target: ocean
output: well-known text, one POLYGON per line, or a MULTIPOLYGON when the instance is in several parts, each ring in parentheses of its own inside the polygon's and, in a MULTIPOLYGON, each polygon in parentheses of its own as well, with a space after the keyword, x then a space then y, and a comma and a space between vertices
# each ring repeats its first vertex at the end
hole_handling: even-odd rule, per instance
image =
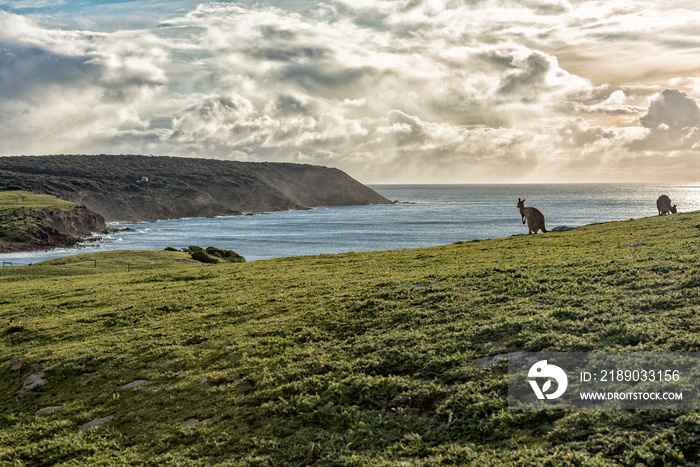
POLYGON ((365 206, 319 207, 306 211, 290 211, 228 217, 183 219, 141 223, 115 223, 113 227, 132 230, 105 236, 102 240, 75 248, 26 253, 0 254, 0 262, 23 265, 73 254, 108 250, 182 248, 191 245, 210 246, 237 251, 249 261, 280 257, 413 248, 449 244, 459 241, 504 237, 528 233, 516 207, 518 198, 526 198, 526 206, 535 206, 544 213, 548 230, 558 227, 574 227, 594 223, 653 216, 657 215, 656 200, 661 194, 667 194, 678 207, 678 213, 700 210, 700 183, 679 184, 552 184, 490 185, 376 185, 371 187, 390 200, 398 200, 399 204, 365 206))

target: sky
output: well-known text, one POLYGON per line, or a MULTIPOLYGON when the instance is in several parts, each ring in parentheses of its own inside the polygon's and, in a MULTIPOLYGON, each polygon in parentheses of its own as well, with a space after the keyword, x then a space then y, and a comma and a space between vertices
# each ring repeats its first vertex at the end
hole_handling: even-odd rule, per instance
POLYGON ((364 183, 700 182, 700 2, 677 0, 649 1, 505 0, 304 0, 206 2, 186 0, 0 0, 0 155, 87 154, 151 154, 231 160, 295 162, 337 167, 364 183))

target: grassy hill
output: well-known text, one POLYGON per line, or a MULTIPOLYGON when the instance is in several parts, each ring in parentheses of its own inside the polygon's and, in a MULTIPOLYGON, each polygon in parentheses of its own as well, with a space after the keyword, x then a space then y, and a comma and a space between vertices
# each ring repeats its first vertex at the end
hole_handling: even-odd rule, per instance
POLYGON ((302 257, 218 265, 182 262, 183 257, 144 259, 139 267, 124 269, 139 253, 126 251, 123 258, 96 256, 96 263, 46 264, 0 269, 0 463, 19 465, 391 465, 696 465, 700 460, 700 414, 696 411, 658 410, 513 410, 507 408, 507 363, 479 364, 480 358, 511 351, 696 351, 700 350, 700 213, 591 225, 565 232, 462 243, 426 249, 302 257), (41 375, 46 384, 22 391, 30 375, 41 375))
POLYGON ((239 214, 243 212, 278 211, 325 205, 356 205, 389 203, 387 199, 337 169, 311 165, 284 163, 259 163, 190 158, 125 155, 54 155, 50 156, 28 156, 0 157, 0 190, 25 190, 53 195, 85 206, 109 220, 145 220, 239 214))

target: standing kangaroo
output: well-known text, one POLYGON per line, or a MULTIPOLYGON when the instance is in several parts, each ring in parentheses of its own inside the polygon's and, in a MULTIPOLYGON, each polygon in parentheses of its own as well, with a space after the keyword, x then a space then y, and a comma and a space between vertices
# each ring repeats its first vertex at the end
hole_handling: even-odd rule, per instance
POLYGON ((519 199, 517 205, 522 217, 523 224, 527 223, 529 231, 528 234, 537 233, 538 229, 544 233, 548 232, 545 227, 545 218, 541 211, 534 207, 527 207, 524 205, 525 199, 521 200, 519 199))

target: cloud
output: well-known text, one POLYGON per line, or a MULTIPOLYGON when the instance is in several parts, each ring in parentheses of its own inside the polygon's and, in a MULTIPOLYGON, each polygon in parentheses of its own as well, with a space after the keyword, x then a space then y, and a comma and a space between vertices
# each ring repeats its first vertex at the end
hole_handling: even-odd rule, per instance
POLYGON ((664 125, 671 129, 682 129, 688 127, 696 127, 700 126, 700 109, 696 101, 683 92, 676 89, 666 89, 652 101, 646 114, 640 117, 640 121, 642 125, 648 128, 655 128, 660 125, 664 125))
POLYGON ((45 29, 24 17, 0 11, 0 97, 3 109, 0 113, 0 138, 3 142, 0 148, 3 153, 51 153, 72 151, 91 152, 108 150, 120 133, 124 140, 136 141, 152 140, 153 132, 149 122, 158 106, 152 106, 154 97, 168 82, 163 66, 167 60, 167 52, 162 41, 149 34, 128 31, 109 34, 45 29), (143 131, 143 138, 134 138, 134 132, 143 131))
MULTIPOLYGON (((440 182, 600 180, 643 173, 636 165, 672 155, 679 164, 689 164, 698 147, 700 85, 694 75, 700 49, 691 26, 700 16, 693 4, 637 2, 586 2, 561 0, 385 1, 274 2, 250 1, 230 3, 177 2, 185 11, 165 13, 165 2, 153 2, 153 16, 163 18, 158 27, 122 28, 116 16, 107 28, 74 27, 63 18, 52 25, 50 15, 26 16, 0 11, 0 153, 133 152, 257 160, 300 161, 340 167, 366 182, 440 182)), ((134 25, 133 18, 122 18, 124 25, 134 25)), ((85 25, 97 10, 90 8, 85 25)))
POLYGON ((9 8, 18 10, 27 9, 37 9, 51 7, 55 7, 60 6, 65 4, 65 0, 25 0, 19 1, 15 0, 11 1, 5 0, 0 1, 0 6, 4 6, 9 8))
POLYGON ((700 151, 700 110, 696 101, 685 93, 676 89, 666 89, 652 98, 646 113, 640 116, 639 121, 647 130, 644 136, 630 142, 628 146, 633 151, 645 152, 664 153, 683 151, 700 151))
POLYGON ((24 97, 48 86, 72 87, 85 85, 98 77, 99 71, 83 56, 66 56, 33 46, 27 46, 14 43, 0 42, 0 99, 15 99, 24 97))

